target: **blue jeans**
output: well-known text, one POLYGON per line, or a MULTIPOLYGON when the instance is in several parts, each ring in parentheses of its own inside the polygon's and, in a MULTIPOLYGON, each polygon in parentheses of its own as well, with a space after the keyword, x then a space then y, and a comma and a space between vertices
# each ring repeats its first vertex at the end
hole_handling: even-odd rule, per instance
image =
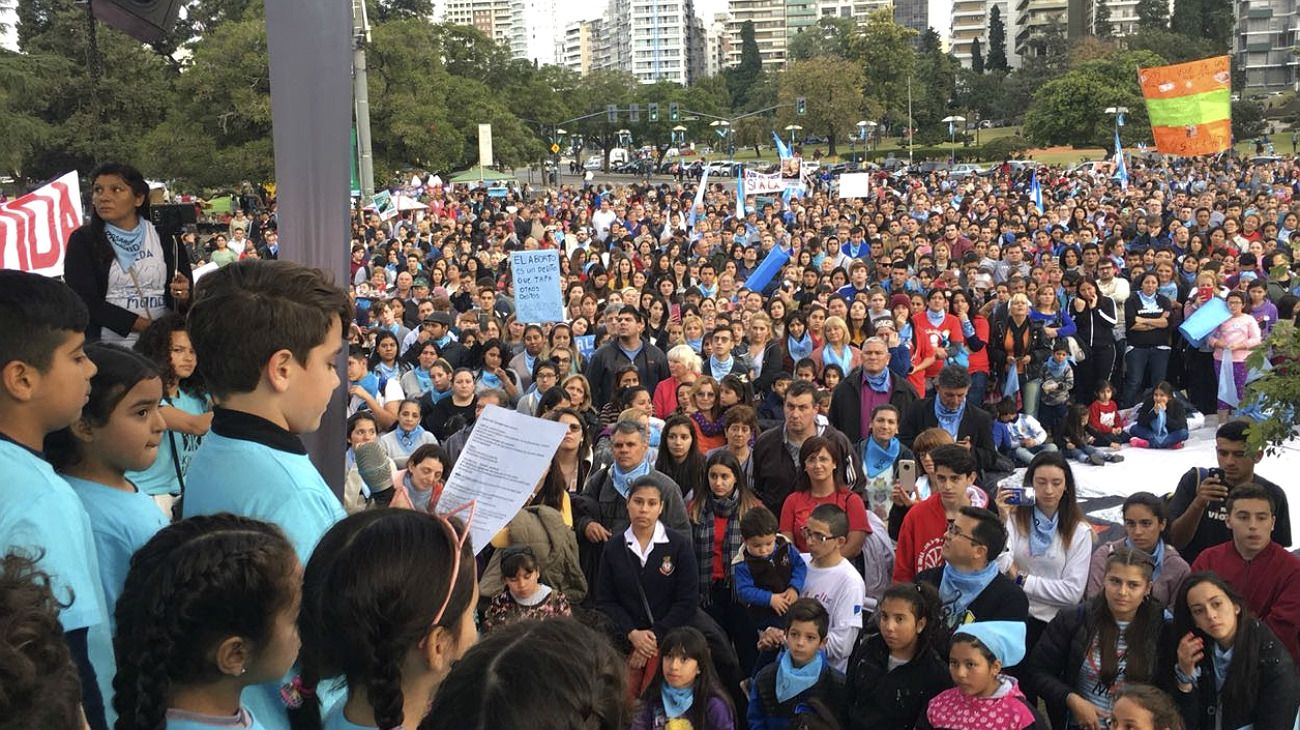
POLYGON ((971 383, 967 398, 967 403, 983 409, 988 386, 989 378, 989 374, 984 372, 970 372, 971 383))
POLYGON ((1129 350, 1125 357, 1126 371, 1123 393, 1120 403, 1121 407, 1128 407, 1134 405, 1143 391, 1154 386, 1165 379, 1171 350, 1167 348, 1147 347, 1134 347, 1129 350))
POLYGON ((1038 417, 1038 407, 1042 382, 1041 378, 1029 379, 1022 374, 1020 376, 1020 386, 1022 402, 1022 412, 1037 419, 1038 417))
POLYGON ((1094 446, 1090 445, 1086 445, 1076 448, 1065 448, 1062 453, 1068 460, 1075 461, 1088 462, 1090 456, 1097 454, 1106 455, 1101 450, 1094 446))
POLYGON ((1128 429, 1131 435, 1145 440, 1149 443, 1151 448, 1162 449, 1169 448, 1188 439, 1189 433, 1187 429, 1182 429, 1166 433, 1163 437, 1159 436, 1149 427, 1142 424, 1135 423, 1128 429))
POLYGON ((1054 452, 1058 451, 1057 445, 1049 441, 1044 443, 1038 444, 1033 447, 1016 447, 1012 453, 1015 459, 1022 464, 1027 465, 1032 462, 1035 455, 1042 452, 1054 452))

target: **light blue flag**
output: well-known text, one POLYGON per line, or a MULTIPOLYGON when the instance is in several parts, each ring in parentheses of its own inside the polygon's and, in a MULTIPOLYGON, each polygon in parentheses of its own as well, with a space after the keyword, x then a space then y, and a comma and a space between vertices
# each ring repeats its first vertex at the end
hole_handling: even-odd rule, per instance
POLYGON ((709 170, 709 166, 705 165, 699 185, 688 216, 688 230, 693 230, 696 221, 697 211, 703 204, 706 189, 709 170))
POLYGON ((743 167, 739 167, 737 171, 736 184, 736 194, 737 198, 735 214, 737 219, 743 219, 746 217, 745 202, 745 196, 743 180, 743 167))
POLYGON ((1119 180, 1123 190, 1127 190, 1129 183, 1129 177, 1118 131, 1116 129, 1115 136, 1116 172, 1114 177, 1119 180))
POLYGON ((772 133, 778 154, 781 159, 788 159, 791 155, 790 151, 777 133, 774 130, 772 133))
POLYGON ((1042 193, 1040 184, 1037 175, 1036 171, 1032 174, 1030 190, 1031 199, 1037 210, 1041 214, 1044 210, 1042 199, 1042 193))

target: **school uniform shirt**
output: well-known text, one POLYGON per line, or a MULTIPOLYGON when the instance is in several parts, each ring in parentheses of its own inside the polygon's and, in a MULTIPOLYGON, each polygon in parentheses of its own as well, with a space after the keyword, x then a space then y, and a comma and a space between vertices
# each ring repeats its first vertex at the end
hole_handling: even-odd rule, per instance
MULTIPOLYGON (((345 516, 342 505, 311 462, 298 436, 256 415, 217 408, 210 431, 192 459, 183 506, 183 517, 227 512, 273 523, 283 530, 304 566, 319 540, 330 527, 345 516)), ((241 698, 266 730, 288 730, 289 726, 279 689, 287 678, 246 688, 241 698)), ((326 698, 322 695, 322 706, 329 706, 326 698)))
POLYGON ((817 599, 825 608, 830 616, 830 627, 824 651, 828 663, 842 674, 846 671, 849 658, 862 627, 862 614, 865 597, 865 584, 862 577, 847 559, 841 559, 834 567, 822 568, 815 566, 811 554, 802 554, 807 570, 804 586, 799 596, 817 599))
MULTIPOLYGON (((202 436, 174 431, 167 431, 161 438, 156 459, 147 470, 126 472, 126 477, 143 493, 150 496, 169 495, 180 495, 182 486, 177 477, 177 463, 183 476, 187 471, 189 463, 202 440, 202 436)), ((164 398, 164 405, 173 407, 191 415, 202 415, 212 409, 207 399, 182 389, 175 398, 164 398)))
POLYGON ((343 709, 345 703, 340 703, 325 715, 322 721, 322 726, 323 730, 376 730, 376 726, 363 726, 351 722, 344 717, 343 709))
POLYGON ((1005 572, 1013 559, 1024 579, 1022 588, 1029 602, 1029 616, 1048 623, 1061 608, 1076 606, 1083 600, 1087 585, 1090 559, 1093 547, 1091 528, 1085 519, 1076 525, 1068 550, 1059 532, 1054 532, 1052 542, 1047 551, 1041 556, 1031 556, 1029 536, 1021 533, 1013 516, 1006 524, 1008 534, 1007 549, 998 559, 1000 570, 1005 572))
POLYGON ((237 715, 227 717, 223 717, 190 712, 176 709, 168 709, 165 716, 165 730, 206 730, 221 729, 264 730, 265 726, 258 723, 246 708, 241 708, 237 715))
POLYGON ((615 533, 604 545, 601 567, 597 574, 595 593, 596 609, 610 618, 620 636, 625 636, 635 629, 651 629, 661 638, 668 630, 690 624, 699 603, 698 569, 690 538, 681 533, 667 529, 659 522, 645 552, 641 550, 630 529, 623 533, 615 533), (645 615, 648 606, 651 616, 645 615))
POLYGON ((99 577, 103 590, 110 629, 115 626, 113 610, 124 586, 132 555, 170 522, 150 496, 140 491, 127 492, 99 483, 65 475, 64 479, 75 492, 90 518, 99 567, 99 577))
POLYGON ((112 681, 116 668, 108 622, 108 612, 99 578, 99 566, 89 516, 74 491, 38 453, 0 434, 0 489, 0 553, 20 550, 33 557, 40 555, 39 568, 50 576, 52 593, 60 603, 59 620, 64 633, 88 628, 87 639, 88 655, 96 673, 109 725, 113 724, 116 716, 111 707, 112 681))

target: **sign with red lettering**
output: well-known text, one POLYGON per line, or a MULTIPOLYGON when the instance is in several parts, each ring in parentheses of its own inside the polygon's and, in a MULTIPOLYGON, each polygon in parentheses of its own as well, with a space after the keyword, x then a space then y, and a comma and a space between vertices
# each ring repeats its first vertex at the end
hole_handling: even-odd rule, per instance
POLYGON ((0 268, 17 269, 54 277, 63 276, 67 242, 72 232, 81 225, 84 217, 77 174, 74 170, 33 192, 0 205, 0 268))

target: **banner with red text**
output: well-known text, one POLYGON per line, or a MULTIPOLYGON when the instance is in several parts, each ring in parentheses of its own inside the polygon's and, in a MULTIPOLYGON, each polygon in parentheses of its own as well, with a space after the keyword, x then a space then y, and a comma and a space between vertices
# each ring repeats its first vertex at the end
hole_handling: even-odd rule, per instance
POLYGON ((33 192, 0 205, 0 269, 18 269, 53 277, 63 276, 67 242, 72 232, 82 224, 83 215, 78 176, 74 170, 33 192))

